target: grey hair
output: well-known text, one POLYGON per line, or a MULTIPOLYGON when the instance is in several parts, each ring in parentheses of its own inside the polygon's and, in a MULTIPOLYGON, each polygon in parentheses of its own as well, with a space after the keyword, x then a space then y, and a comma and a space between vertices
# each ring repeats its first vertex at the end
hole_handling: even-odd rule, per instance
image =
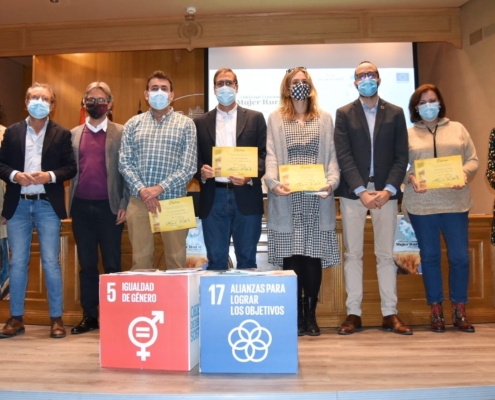
POLYGON ((101 82, 97 81, 98 82, 93 82, 89 84, 85 91, 83 98, 84 103, 85 102, 88 96, 89 92, 90 92, 95 89, 99 89, 103 91, 107 97, 107 102, 112 102, 113 100, 113 96, 111 92, 110 87, 105 82, 101 82))
POLYGON ((51 99, 51 103, 54 104, 56 100, 56 97, 54 92, 50 85, 46 83, 41 83, 35 82, 27 89, 25 98, 28 100, 30 99, 31 91, 36 88, 42 88, 47 89, 50 93, 51 99))

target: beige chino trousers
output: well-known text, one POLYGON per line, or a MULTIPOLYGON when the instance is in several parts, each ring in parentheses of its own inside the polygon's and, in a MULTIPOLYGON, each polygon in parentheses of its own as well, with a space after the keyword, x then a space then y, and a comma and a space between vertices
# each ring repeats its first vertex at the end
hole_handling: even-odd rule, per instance
MULTIPOLYGON (((129 235, 132 248, 132 269, 147 269, 152 268, 155 248, 154 243, 154 234, 151 229, 148 211, 145 204, 141 200, 131 196, 128 206, 126 216, 129 235)), ((186 238, 189 230, 187 229, 165 232, 161 232, 166 268, 171 269, 184 268, 186 265, 186 238)))
MULTIPOLYGON (((347 296, 346 305, 348 315, 353 314, 358 316, 362 314, 361 304, 363 297, 363 260, 364 230, 368 210, 359 199, 353 200, 340 197, 340 202, 345 250, 344 272, 347 296)), ((382 316, 397 314, 396 266, 393 258, 393 248, 398 210, 397 200, 390 200, 380 209, 370 209, 374 235, 374 248, 381 304, 382 316)), ((369 191, 374 190, 374 186, 371 182, 368 186, 369 191)))

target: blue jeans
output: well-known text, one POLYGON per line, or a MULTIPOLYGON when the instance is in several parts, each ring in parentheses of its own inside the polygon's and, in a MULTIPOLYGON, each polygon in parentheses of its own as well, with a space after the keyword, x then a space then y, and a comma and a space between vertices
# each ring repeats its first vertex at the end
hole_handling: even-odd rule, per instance
POLYGON ((441 267, 441 253, 440 234, 443 233, 447 248, 447 253, 449 264, 449 280, 450 300, 455 303, 468 302, 467 294, 469 275, 468 228, 468 212, 462 213, 449 213, 426 215, 417 215, 409 214, 411 222, 417 238, 420 251, 422 271, 428 304, 444 301, 441 267))
POLYGON ((207 217, 202 219, 204 240, 207 251, 208 265, 207 270, 224 270, 228 269, 228 256, 231 236, 232 237, 237 261, 237 268, 257 268, 256 257, 257 247, 261 233, 261 225, 262 215, 258 214, 252 215, 244 215, 240 213, 237 207, 234 191, 230 189, 222 188, 215 188, 215 199, 211 209, 207 217))
POLYGON ((59 261, 61 221, 54 211, 50 203, 45 200, 29 200, 21 199, 12 218, 7 221, 9 246, 11 251, 10 272, 10 312, 12 316, 24 316, 24 306, 28 277, 31 244, 33 228, 36 228, 40 247, 41 258, 48 295, 50 317, 62 317, 63 294, 61 268, 59 261))

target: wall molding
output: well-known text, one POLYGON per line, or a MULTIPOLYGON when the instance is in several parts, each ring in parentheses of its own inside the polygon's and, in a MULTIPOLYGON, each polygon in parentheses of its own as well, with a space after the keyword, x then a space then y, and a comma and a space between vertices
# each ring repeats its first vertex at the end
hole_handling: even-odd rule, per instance
POLYGON ((372 10, 347 12, 250 14, 243 15, 195 16, 194 22, 180 17, 169 18, 96 21, 44 24, 12 25, 0 27, 0 56, 24 56, 35 55, 111 51, 172 49, 188 49, 242 45, 297 44, 336 43, 383 42, 447 42, 461 48, 461 31, 460 8, 421 10, 372 10))

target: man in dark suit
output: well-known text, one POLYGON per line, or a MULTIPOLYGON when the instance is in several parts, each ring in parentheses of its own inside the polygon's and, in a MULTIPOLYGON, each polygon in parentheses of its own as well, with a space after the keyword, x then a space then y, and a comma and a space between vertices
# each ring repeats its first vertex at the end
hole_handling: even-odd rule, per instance
POLYGON ((228 268, 228 257, 230 240, 232 236, 237 262, 237 268, 256 268, 256 251, 261 232, 261 223, 263 212, 263 199, 261 179, 265 171, 266 143, 266 123, 263 116, 260 112, 245 109, 237 105, 235 98, 238 88, 237 77, 233 71, 224 67, 214 74, 214 88, 219 104, 215 109, 195 119, 198 145, 198 171, 196 175, 201 184, 199 216, 202 220, 204 238, 207 251, 208 269, 215 270, 224 270, 228 268), (227 178, 216 178, 212 166, 212 147, 227 147, 229 146, 257 147, 258 151, 258 176, 254 178, 231 176, 227 178))
POLYGON ((27 91, 25 101, 29 115, 26 119, 7 128, 0 150, 0 176, 7 184, 2 215, 7 221, 11 254, 10 271, 10 309, 11 317, 0 332, 0 338, 8 338, 25 332, 23 320, 25 296, 28 278, 28 269, 32 232, 36 228, 47 289, 51 322, 50 337, 55 338, 63 338, 66 334, 62 319, 63 293, 61 267, 59 261, 61 219, 67 218, 64 201, 64 181, 71 179, 78 172, 72 149, 70 131, 52 122, 48 117, 55 104, 55 96, 50 85, 35 83, 27 91))
POLYGON ((347 296, 346 304, 348 316, 339 329, 338 334, 347 335, 361 329, 361 305, 363 294, 363 264, 362 259, 365 221, 369 210, 373 223, 375 252, 377 263, 377 272, 381 301, 381 309, 383 317, 382 328, 400 334, 410 335, 413 331, 401 321, 397 315, 396 269, 393 257, 393 245, 397 214, 397 200, 402 197, 400 186, 404 178, 408 163, 408 135, 404 114, 402 109, 379 98, 377 91, 381 81, 377 67, 366 60, 358 66, 355 72, 355 85, 359 93, 359 99, 337 110, 335 133, 335 145, 341 173, 341 183, 336 193, 340 198, 340 202, 344 234, 345 254, 344 268, 347 296))
POLYGON ((80 269, 80 293, 83 316, 82 321, 71 329, 71 334, 80 334, 99 328, 98 317, 99 293, 98 249, 100 249, 104 270, 107 274, 121 272, 121 242, 129 196, 122 176, 118 170, 119 153, 123 126, 109 121, 106 114, 111 110, 113 98, 110 88, 105 82, 93 82, 87 87, 82 99, 88 116, 84 125, 78 126, 71 130, 73 148, 78 168, 78 174, 71 180, 70 191, 70 213, 72 217, 72 227, 77 246, 77 250, 80 269))

